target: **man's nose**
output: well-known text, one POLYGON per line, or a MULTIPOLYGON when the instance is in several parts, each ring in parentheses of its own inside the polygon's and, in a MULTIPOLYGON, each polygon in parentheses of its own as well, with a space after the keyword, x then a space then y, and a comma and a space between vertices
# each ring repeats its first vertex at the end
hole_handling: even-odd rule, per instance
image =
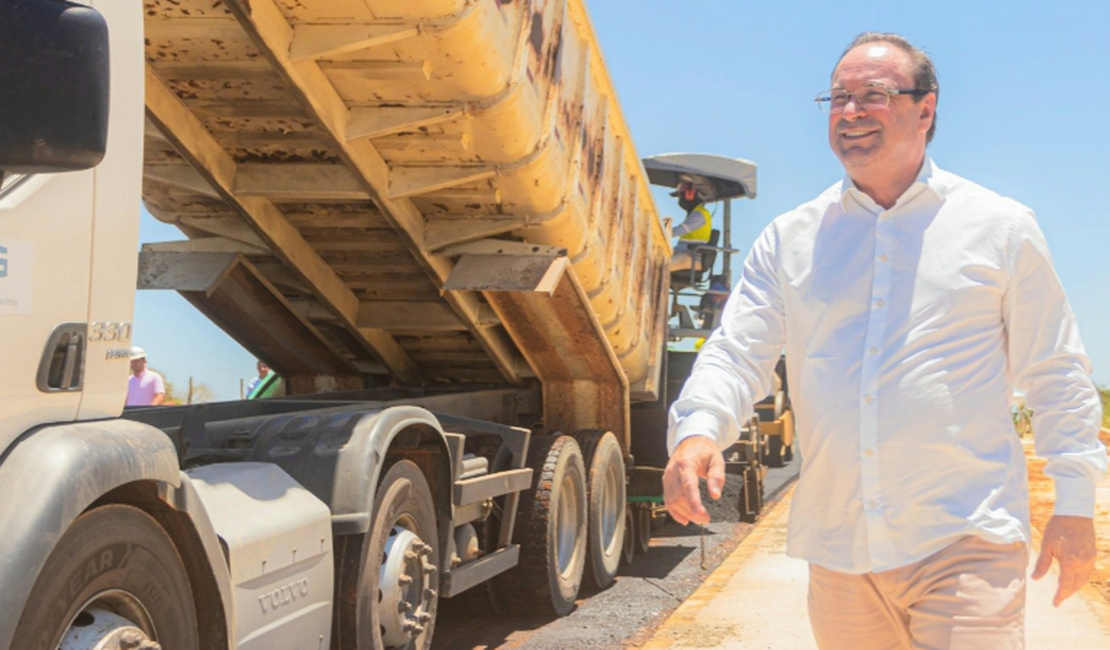
POLYGON ((860 106, 858 99, 854 95, 850 95, 843 109, 842 115, 846 118, 851 119, 855 119, 859 116, 868 112, 864 108, 860 106))

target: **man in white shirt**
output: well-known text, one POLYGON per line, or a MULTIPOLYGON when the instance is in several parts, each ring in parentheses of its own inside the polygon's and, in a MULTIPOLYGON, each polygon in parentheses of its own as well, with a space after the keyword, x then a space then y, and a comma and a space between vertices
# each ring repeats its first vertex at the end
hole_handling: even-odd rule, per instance
POLYGON ((1102 411, 1076 325, 1033 213, 1028 208, 938 168, 925 153, 935 126, 938 87, 929 58, 897 35, 864 33, 849 46, 833 72, 831 89, 817 98, 829 115, 829 142, 847 176, 813 200, 777 218, 755 243, 719 328, 703 348, 690 378, 671 411, 670 462, 664 476, 665 501, 679 523, 709 521, 698 494, 698 478, 706 478, 710 495, 719 498, 725 475, 720 451, 737 439, 739 426, 771 387, 774 364, 785 347, 803 466, 790 512, 787 553, 810 562, 810 617, 820 649, 981 648, 1000 650, 1023 647, 1026 553, 1030 535, 1025 459, 1008 412, 1014 388, 1026 389, 1038 454, 1048 459, 1044 472, 1055 479, 1057 499, 1033 576, 1039 579, 1057 559, 1061 573, 1055 605, 1080 589, 1092 572, 1096 548, 1093 521, 1095 483, 1106 469, 1106 452, 1097 438, 1102 411))

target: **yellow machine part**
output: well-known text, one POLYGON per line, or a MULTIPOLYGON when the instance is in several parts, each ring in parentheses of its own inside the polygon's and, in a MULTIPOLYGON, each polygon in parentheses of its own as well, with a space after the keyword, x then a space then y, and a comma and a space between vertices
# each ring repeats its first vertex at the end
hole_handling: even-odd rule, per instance
MULTIPOLYGON (((656 335, 663 276, 670 249, 581 0, 401 2, 369 0, 366 4, 375 17, 396 19, 419 28, 419 35, 321 60, 321 67, 350 106, 390 107, 402 117, 409 110, 412 125, 399 130, 382 130, 369 136, 395 171, 390 195, 413 198, 431 224, 438 218, 505 219, 519 224, 509 234, 529 242, 566 248, 576 273, 631 383, 641 379, 662 352, 662 339, 656 335), (395 78, 365 83, 364 71, 390 66, 397 71, 395 78)), ((336 10, 327 18, 338 19, 343 10, 336 10)), ((295 7, 287 15, 295 25, 295 7)))

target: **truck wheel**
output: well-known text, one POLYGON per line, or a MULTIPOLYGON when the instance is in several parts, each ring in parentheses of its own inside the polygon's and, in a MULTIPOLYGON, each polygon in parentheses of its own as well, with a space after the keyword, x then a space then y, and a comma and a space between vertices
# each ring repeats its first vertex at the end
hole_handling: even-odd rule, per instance
POLYGON ((46 562, 31 592, 10 647, 22 650, 82 650, 123 647, 140 649, 195 650, 199 647, 198 628, 192 592, 182 560, 167 533, 151 516, 133 506, 105 505, 81 515, 62 536, 46 562))
POLYGON ((638 505, 634 510, 636 526, 636 549, 637 553, 641 554, 648 553, 650 546, 650 540, 652 536, 651 516, 651 508, 649 504, 638 505))
POLYGON ((564 616, 573 609, 585 569, 587 516, 585 471, 580 447, 571 436, 563 435, 533 436, 528 455, 528 466, 534 469, 533 487, 521 495, 515 527, 521 547, 519 565, 504 575, 504 593, 513 595, 512 607, 518 615, 564 616))
POLYGON ((581 448, 587 473, 587 487, 588 501, 587 552, 585 581, 598 589, 605 589, 614 583, 620 563, 621 548, 624 540, 626 481, 625 465, 619 443, 613 433, 599 430, 577 431, 573 436, 581 448))
POLYGON ((636 521, 633 506, 630 504, 626 506, 625 519, 625 530, 622 543, 621 560, 622 564, 629 565, 633 562, 636 552, 636 521))
POLYGON ((370 530, 366 535, 350 537, 337 546, 337 577, 336 622, 333 647, 344 650, 381 650, 388 647, 422 650, 431 647, 437 609, 439 552, 435 507, 426 479, 415 463, 401 459, 388 468, 376 492, 370 530))

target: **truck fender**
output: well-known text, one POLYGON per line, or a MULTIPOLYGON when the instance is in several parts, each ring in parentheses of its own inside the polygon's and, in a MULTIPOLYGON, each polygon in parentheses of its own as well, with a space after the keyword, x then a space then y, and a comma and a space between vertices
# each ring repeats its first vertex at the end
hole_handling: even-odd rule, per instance
POLYGON ((179 487, 181 481, 177 454, 170 439, 160 430, 128 420, 106 420, 39 427, 26 433, 0 456, 0 529, 4 534, 4 549, 0 559, 0 648, 8 648, 28 597, 42 568, 58 541, 75 519, 99 498, 114 489, 135 481, 151 481, 173 489, 179 487))
MULTIPOLYGON (((302 417, 300 422, 287 421, 283 427, 267 433, 266 440, 250 459, 278 464, 327 504, 332 512, 333 534, 338 535, 364 534, 369 530, 375 493, 386 457, 397 438, 405 432, 415 432, 427 438, 435 439, 447 455, 447 445, 442 426, 432 413, 423 408, 412 406, 399 406, 357 415, 354 419, 347 416, 337 418, 344 423, 333 432, 319 421, 302 417), (294 436, 300 439, 304 456, 291 456, 288 450, 294 436)), ((431 483, 450 490, 451 480, 449 462, 443 462, 431 483)), ((449 518, 450 504, 439 503, 437 509, 444 507, 449 518)))

